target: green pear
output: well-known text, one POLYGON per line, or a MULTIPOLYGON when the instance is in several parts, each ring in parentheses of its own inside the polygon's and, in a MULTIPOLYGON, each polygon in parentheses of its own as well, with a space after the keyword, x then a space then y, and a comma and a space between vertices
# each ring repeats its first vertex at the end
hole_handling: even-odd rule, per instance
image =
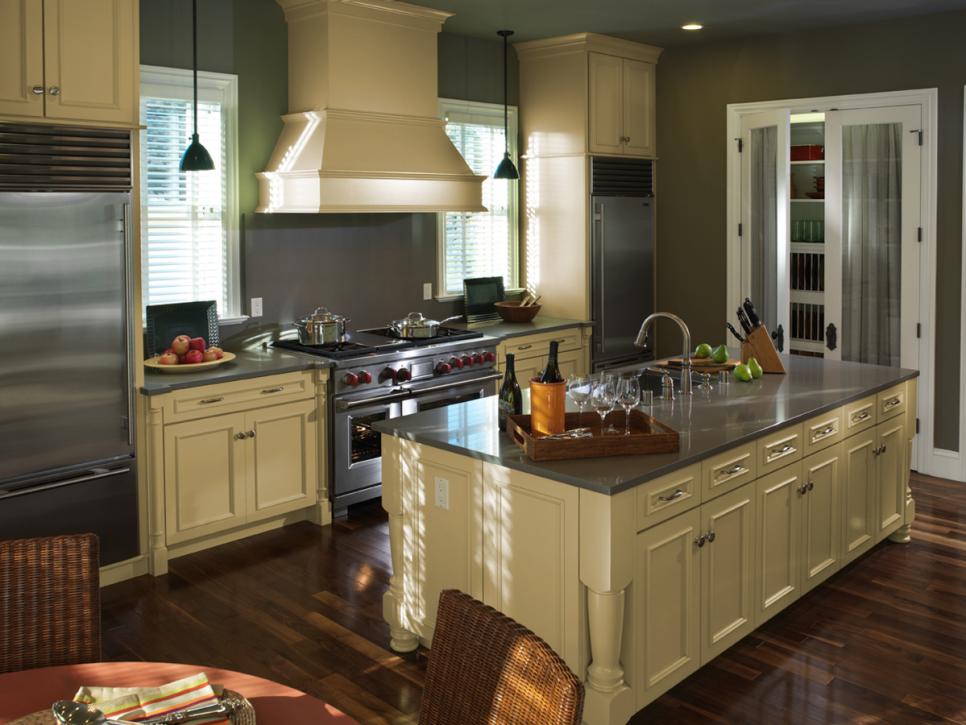
POLYGON ((743 382, 749 382, 753 379, 752 374, 747 364, 739 364, 734 369, 733 374, 736 380, 743 382))
POLYGON ((754 379, 761 378, 764 372, 761 366, 755 357, 750 357, 748 361, 747 360, 747 365, 754 379))
POLYGON ((712 360, 716 363, 722 364, 727 362, 729 358, 729 354, 726 346, 722 344, 716 347, 711 353, 712 360))
POLYGON ((710 345, 706 343, 700 343, 695 349, 693 356, 699 359, 705 359, 711 357, 712 353, 712 349, 710 345))

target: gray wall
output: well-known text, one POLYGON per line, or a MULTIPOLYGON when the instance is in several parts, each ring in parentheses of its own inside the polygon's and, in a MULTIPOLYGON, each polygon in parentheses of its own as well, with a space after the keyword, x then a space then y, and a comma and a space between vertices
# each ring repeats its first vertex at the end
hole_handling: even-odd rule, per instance
MULTIPOLYGON (((658 66, 657 101, 659 148, 657 215, 659 308, 679 313, 688 321, 695 339, 716 342, 721 336, 725 300, 726 230, 726 103, 922 88, 939 88, 938 211, 936 309, 936 447, 958 450, 960 342, 963 89, 966 77, 966 13, 958 12, 852 27, 844 27, 665 50, 658 66)), ((661 336, 674 347, 676 336, 661 336)))
MULTIPOLYGON (((199 5, 199 68, 239 75, 239 189, 242 226, 243 306, 252 297, 263 297, 264 317, 223 332, 230 335, 289 321, 321 305, 351 317, 353 327, 377 326, 415 309, 438 318, 459 313, 462 304, 422 301, 422 283, 431 282, 436 286, 436 217, 430 214, 260 215, 252 213, 258 198, 254 174, 264 169, 281 127, 280 115, 287 111, 287 31, 282 11, 273 0, 207 0, 199 5)), ((502 102, 502 42, 442 33, 439 37, 439 96, 485 102, 502 102)), ((191 0, 141 0, 141 63, 177 67, 191 67, 191 0)), ((509 71, 511 104, 517 100, 517 65, 511 50, 509 71)))

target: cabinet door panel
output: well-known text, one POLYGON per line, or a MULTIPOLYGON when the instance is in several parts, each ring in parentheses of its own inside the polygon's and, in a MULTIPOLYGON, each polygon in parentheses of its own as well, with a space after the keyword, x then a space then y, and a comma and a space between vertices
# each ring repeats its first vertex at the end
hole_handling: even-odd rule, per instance
POLYGON ((644 531, 637 536, 637 547, 635 581, 635 614, 637 638, 637 706, 642 707, 656 696, 695 671, 701 662, 699 631, 700 615, 700 584, 699 549, 695 543, 701 528, 701 510, 695 509, 644 531))
POLYGON ((586 374, 583 363, 584 356, 581 350, 573 350, 566 352, 558 352, 558 366, 562 375, 565 380, 572 375, 582 375, 586 374))
POLYGON ((255 434, 248 447, 250 480, 249 487, 249 520, 260 519, 310 506, 316 501, 318 486, 316 404, 314 399, 252 411, 246 415, 246 431, 255 434))
POLYGON ((164 430, 164 475, 167 543, 174 544, 234 527, 246 522, 246 470, 245 451, 247 440, 235 438, 244 431, 244 415, 232 414, 166 426, 164 430))
POLYGON ((899 416, 879 425, 876 430, 877 446, 881 452, 877 457, 878 506, 877 529, 877 537, 881 538, 899 526, 902 522, 904 510, 906 481, 905 466, 906 440, 904 434, 903 416, 899 416))
POLYGON ((755 485, 748 485, 724 495, 701 507, 704 533, 714 532, 714 542, 704 544, 701 555, 702 584, 701 611, 702 664, 721 653, 750 631, 754 625, 754 563, 755 485))
POLYGON ((757 480, 758 551, 756 572, 757 588, 757 624, 762 623, 786 606, 799 596, 801 549, 801 539, 802 481, 800 465, 793 465, 757 480))
POLYGON ((533 356, 535 357, 519 358, 515 359, 515 370, 517 379, 520 386, 521 390, 528 389, 531 378, 539 376, 542 372, 545 366, 546 362, 545 358, 541 356, 533 356))
POLYGON ((850 561, 872 546, 875 537, 877 508, 875 477, 875 457, 873 453, 876 443, 876 433, 873 428, 844 440, 843 461, 844 465, 842 501, 844 522, 843 563, 850 561))
POLYGON ((483 557, 485 564, 483 582, 483 601, 528 627, 541 637, 574 668, 579 668, 581 586, 578 576, 579 488, 541 478, 488 463, 484 464, 483 557))
POLYGON ((656 156, 655 132, 655 65, 631 59, 623 59, 623 102, 622 106, 623 116, 624 153, 629 155, 651 157, 656 156))
POLYGON ((589 53, 590 113, 590 149, 592 153, 617 154, 623 153, 622 135, 622 58, 598 53, 589 53))
POLYGON ((47 89, 46 117, 66 120, 97 121, 133 124, 137 123, 136 95, 135 86, 138 73, 136 9, 136 0, 44 0, 45 55, 44 62, 47 89), (59 89, 56 95, 50 93, 51 86, 59 89))
POLYGON ((842 445, 838 445, 803 460, 803 478, 809 490, 802 500, 803 556, 803 594, 839 569, 842 529, 841 524, 841 500, 839 483, 842 473, 842 445))
POLYGON ((13 115, 31 117, 42 117, 44 112, 44 96, 33 93, 33 87, 44 88, 43 49, 43 0, 0 0, 0 51, 0 115, 13 115))

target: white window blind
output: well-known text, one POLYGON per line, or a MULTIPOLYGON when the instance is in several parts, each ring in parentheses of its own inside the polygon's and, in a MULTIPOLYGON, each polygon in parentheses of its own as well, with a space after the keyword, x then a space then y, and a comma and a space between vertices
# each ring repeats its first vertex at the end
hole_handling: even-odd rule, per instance
MULTIPOLYGON (((474 173, 488 177, 483 185, 483 204, 489 211, 473 213, 446 213, 441 215, 440 234, 440 296, 462 295, 464 277, 503 276, 505 288, 514 288, 518 284, 517 261, 517 182, 493 179, 492 174, 502 159, 505 146, 503 109, 501 105, 443 101, 441 105, 446 123, 446 133, 474 173)), ((513 109, 510 132, 511 141, 510 152, 514 157, 515 135, 515 109, 513 109)))
POLYGON ((181 173, 179 169, 180 159, 190 140, 193 126, 190 74, 172 70, 163 83, 154 83, 141 89, 141 119, 145 127, 141 146, 142 296, 145 305, 215 299, 222 319, 237 313, 232 236, 235 215, 231 174, 235 164, 229 121, 233 109, 220 98, 198 100, 198 129, 200 140, 211 155, 215 165, 214 171, 181 173))

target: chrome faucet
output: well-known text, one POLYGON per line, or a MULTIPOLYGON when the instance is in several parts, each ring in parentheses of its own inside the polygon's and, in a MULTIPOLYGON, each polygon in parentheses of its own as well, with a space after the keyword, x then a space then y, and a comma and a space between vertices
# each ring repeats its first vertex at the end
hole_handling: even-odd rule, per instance
POLYGON ((686 395, 692 394, 692 386, 691 373, 692 369, 691 358, 691 337, 689 329, 684 321, 679 317, 671 313, 661 312, 655 312, 644 319, 634 343, 637 348, 645 348, 647 341, 649 328, 652 322, 659 318, 665 318, 671 320, 677 324, 681 330, 683 339, 682 367, 681 376, 681 394, 686 395))

